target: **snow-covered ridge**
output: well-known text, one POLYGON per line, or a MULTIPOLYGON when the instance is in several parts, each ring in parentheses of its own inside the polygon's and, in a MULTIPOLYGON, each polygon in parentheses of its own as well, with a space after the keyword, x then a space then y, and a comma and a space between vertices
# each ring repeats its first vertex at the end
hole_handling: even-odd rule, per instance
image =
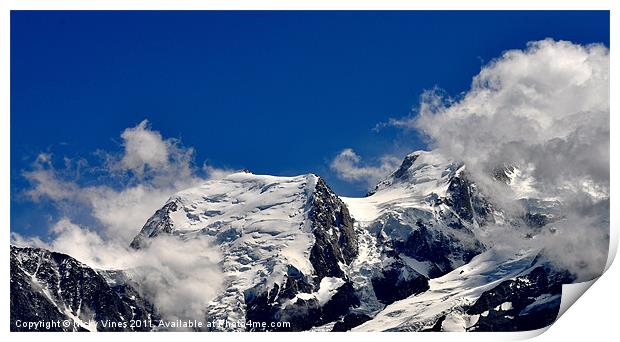
POLYGON ((418 151, 407 155, 399 169, 378 184, 374 191, 365 198, 352 198, 342 197, 361 230, 367 230, 376 241, 371 242, 376 245, 397 244, 391 247, 400 250, 402 262, 410 266, 419 273, 432 276, 445 273, 467 262, 476 254, 483 250, 475 238, 475 232, 484 221, 493 219, 492 208, 486 203, 473 184, 467 179, 465 166, 460 163, 449 160, 434 152, 418 151))
POLYGON ((416 194, 422 196, 434 193, 440 195, 444 195, 447 190, 447 183, 451 177, 456 175, 463 170, 463 164, 446 158, 442 155, 436 152, 419 150, 409 154, 404 159, 400 167, 385 179, 378 183, 374 190, 370 193, 375 193, 390 188, 398 187, 415 188, 416 194))
MULTIPOLYGON (((356 228, 365 238, 360 239, 360 256, 364 255, 369 259, 356 261, 352 265, 353 279, 358 280, 360 289, 373 283, 377 295, 379 290, 374 282, 364 282, 364 275, 373 271, 365 265, 371 264, 380 270, 389 265, 397 265, 401 276, 416 272, 428 279, 428 290, 391 302, 377 312, 376 298, 370 293, 365 300, 369 309, 364 312, 373 318, 355 327, 354 331, 417 331, 430 330, 443 331, 486 330, 503 329, 508 330, 533 329, 552 322, 557 312, 561 284, 571 279, 570 275, 555 270, 540 260, 535 250, 498 250, 480 243, 477 235, 486 233, 486 225, 523 224, 537 229, 556 216, 556 203, 526 198, 518 201, 524 208, 525 216, 512 218, 506 223, 504 213, 492 204, 469 178, 465 165, 449 160, 434 152, 419 151, 408 155, 398 170, 379 183, 369 196, 362 198, 343 198, 356 222, 356 228), (504 302, 494 303, 499 298, 505 298, 504 302)), ((515 190, 515 200, 531 194, 517 167, 506 168, 505 179, 497 179, 515 190)))
POLYGON ((402 330, 419 331, 433 326, 440 317, 450 314, 454 315, 458 313, 463 323, 457 327, 452 325, 444 330, 464 330, 471 326, 478 317, 471 317, 469 322, 465 320, 465 309, 476 301, 484 291, 491 289, 503 280, 510 279, 530 268, 536 253, 514 253, 499 254, 493 251, 489 251, 475 257, 469 264, 460 267, 441 277, 429 281, 430 289, 423 293, 394 303, 388 306, 371 320, 355 328, 356 331, 371 331, 402 330))
POLYGON ((222 179, 209 181, 198 187, 182 191, 172 196, 164 207, 174 204, 166 214, 169 221, 166 227, 160 227, 159 231, 153 229, 154 225, 148 223, 134 241, 134 245, 148 241, 144 238, 151 238, 163 233, 189 238, 201 235, 213 237, 216 244, 225 244, 234 249, 248 249, 248 253, 236 256, 231 261, 235 263, 249 262, 253 258, 267 259, 278 255, 301 271, 308 274, 312 273, 312 266, 307 259, 312 241, 311 228, 306 225, 305 216, 309 201, 319 178, 313 174, 294 177, 282 177, 259 175, 239 171, 222 179))
POLYGON ((536 329, 553 322, 558 312, 561 293, 561 285, 572 280, 571 276, 564 272, 559 272, 541 259, 535 250, 499 251, 492 249, 475 257, 468 263, 441 277, 430 280, 428 291, 396 302, 388 306, 372 319, 356 327, 353 331, 434 331, 525 330, 536 329))
POLYGON ((243 320, 248 314, 248 301, 260 301, 264 292, 271 301, 282 301, 283 308, 291 303, 290 298, 270 297, 272 291, 280 292, 292 285, 293 278, 302 284, 296 291, 305 300, 313 298, 322 306, 345 282, 343 269, 357 251, 357 247, 346 207, 318 176, 311 174, 292 177, 279 177, 240 172, 221 179, 209 181, 198 187, 182 191, 174 195, 146 224, 132 243, 133 248, 142 248, 148 246, 150 240, 161 235, 171 235, 183 239, 209 239, 214 247, 220 249, 222 257, 220 264, 226 279, 226 291, 213 299, 206 309, 207 318, 243 320), (323 284, 326 276, 331 277, 331 283, 338 284, 326 292, 323 284), (317 293, 309 297, 305 299, 303 293, 317 293))
POLYGON ((367 197, 357 198, 341 197, 347 204, 354 218, 359 221, 369 222, 375 220, 386 212, 398 208, 418 208, 428 210, 435 204, 436 200, 447 195, 451 179, 463 172, 464 168, 462 164, 449 160, 436 153, 425 151, 416 151, 406 156, 400 168, 379 183, 367 197))

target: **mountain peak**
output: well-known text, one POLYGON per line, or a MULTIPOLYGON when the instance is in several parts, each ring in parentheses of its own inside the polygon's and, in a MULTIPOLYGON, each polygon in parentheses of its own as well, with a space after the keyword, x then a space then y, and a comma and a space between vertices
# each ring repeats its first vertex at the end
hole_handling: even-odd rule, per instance
POLYGON ((130 246, 136 248, 148 247, 153 239, 162 236, 176 237, 181 240, 204 239, 221 253, 220 262, 226 285, 231 289, 218 296, 206 309, 209 318, 238 320, 244 317, 257 321, 270 321, 287 312, 311 306, 318 317, 300 318, 299 325, 320 324, 324 318, 321 307, 330 301, 324 294, 348 298, 346 303, 328 313, 342 315, 356 302, 352 294, 353 289, 345 269, 358 254, 357 239, 347 207, 322 179, 313 174, 290 177, 234 173, 223 178, 208 181, 197 187, 184 190, 172 196, 168 202, 150 218, 130 246), (246 303, 241 308, 235 303, 246 303))
POLYGON ((373 190, 368 193, 369 196, 386 189, 397 187, 406 187, 416 189, 417 193, 427 195, 434 192, 440 195, 444 193, 447 188, 446 186, 450 179, 459 173, 463 168, 462 164, 448 159, 436 152, 420 150, 408 154, 404 159, 399 168, 379 183, 373 190))
POLYGON ((179 235, 216 234, 224 227, 235 222, 239 224, 249 222, 256 218, 256 226, 260 225, 262 215, 272 223, 281 222, 280 227, 297 227, 298 223, 295 217, 302 213, 318 182, 318 176, 311 174, 289 177, 265 175, 258 175, 248 172, 236 172, 219 179, 210 180, 196 187, 183 190, 171 196, 167 203, 150 218, 130 245, 135 248, 143 247, 148 243, 148 239, 161 235, 179 235), (290 206, 295 206, 294 210, 290 206))

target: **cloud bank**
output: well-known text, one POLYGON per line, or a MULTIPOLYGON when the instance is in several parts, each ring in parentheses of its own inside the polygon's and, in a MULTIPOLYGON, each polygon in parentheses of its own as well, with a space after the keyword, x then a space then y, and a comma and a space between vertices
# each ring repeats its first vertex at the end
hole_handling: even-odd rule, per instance
MULTIPOLYGON (((527 195, 561 202, 564 218, 553 227, 563 233, 539 237, 537 242, 550 257, 583 279, 593 277, 601 273, 607 257, 609 230, 610 139, 609 62, 609 49, 599 44, 583 46, 564 41, 546 40, 529 43, 526 49, 505 51, 501 56, 484 67, 473 80, 470 90, 458 98, 451 98, 436 89, 421 95, 421 104, 416 116, 390 120, 389 124, 398 127, 417 130, 428 139, 430 147, 453 159, 463 161, 476 182, 490 194, 501 195, 502 191, 492 179, 492 171, 506 165, 517 166, 522 180, 527 180, 527 195)), ((524 188, 512 187, 512 198, 518 198, 524 188)))
POLYGON ((84 159, 75 160, 65 157, 63 167, 57 168, 53 163, 52 154, 40 154, 29 171, 22 173, 32 186, 24 194, 32 201, 47 201, 58 209, 62 217, 50 227, 51 241, 43 241, 36 237, 24 237, 12 233, 12 242, 19 245, 34 245, 67 254, 95 268, 126 269, 141 285, 145 295, 155 303, 163 316, 169 319, 198 318, 208 303, 222 286, 223 277, 218 264, 220 258, 219 251, 206 236, 190 241, 162 237, 156 239, 148 248, 137 251, 129 249, 129 244, 150 216, 165 203, 170 196, 179 191, 202 183, 209 179, 225 176, 231 171, 207 165, 198 168, 193 165, 194 149, 183 147, 177 139, 164 139, 160 133, 150 128, 147 119, 135 126, 124 130, 121 135, 123 152, 97 152, 102 159, 101 164, 91 165, 84 159), (96 185, 83 185, 82 179, 85 174, 96 180, 96 185), (83 220, 84 215, 91 219, 92 227, 75 222, 83 220))

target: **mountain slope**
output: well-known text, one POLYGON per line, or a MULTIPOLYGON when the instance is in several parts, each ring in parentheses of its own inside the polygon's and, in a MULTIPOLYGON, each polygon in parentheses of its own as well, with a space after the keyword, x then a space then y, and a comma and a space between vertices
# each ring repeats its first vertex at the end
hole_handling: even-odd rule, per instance
POLYGON ((353 229, 353 222, 345 205, 329 188, 322 179, 314 175, 291 177, 260 176, 245 172, 240 172, 176 194, 149 220, 131 244, 132 248, 143 248, 149 245, 149 241, 162 235, 175 236, 181 239, 208 238, 224 257, 220 263, 226 278, 225 290, 207 306, 205 315, 208 320, 248 321, 290 321, 292 330, 303 330, 346 314, 350 307, 358 304, 345 270, 357 254, 357 237, 353 229))
POLYGON ((99 272, 64 254, 52 252, 43 249, 11 246, 11 255, 10 259, 11 271, 10 311, 12 331, 132 331, 143 330, 143 327, 133 327, 127 323, 131 320, 157 319, 154 308, 140 296, 130 283, 125 282, 121 273, 108 271, 99 272), (19 326, 25 322, 37 322, 66 321, 71 323, 52 326, 41 325, 33 329, 27 329, 19 326), (127 325, 116 325, 124 321, 127 325), (116 280, 109 283, 107 279, 116 280))
MULTIPOLYGON (((465 165, 448 160, 433 152, 418 151, 407 156, 398 170, 382 181, 365 198, 343 198, 356 222, 355 226, 360 238, 360 259, 352 263, 352 276, 358 290, 365 291, 363 312, 367 318, 347 327, 358 331, 375 330, 512 330, 537 328, 551 323, 557 314, 561 284, 572 281, 570 274, 554 269, 533 251, 514 250, 508 252, 482 243, 479 237, 494 227, 504 225, 523 225, 530 236, 536 235, 544 225, 557 219, 557 203, 528 198, 515 202, 523 207, 523 213, 513 218, 495 207, 470 179, 465 165), (425 276, 428 281, 425 291, 417 295, 403 279, 413 271, 425 276), (494 309, 505 302, 514 306, 502 313, 494 309), (505 301, 491 305, 487 298, 501 298, 505 301), (538 301, 544 302, 544 310, 537 305, 538 301), (513 291, 514 286, 529 290, 513 291)), ((497 181, 508 186, 519 170, 511 166, 503 170, 505 178, 495 177, 497 181)))
POLYGON ((352 271, 358 289, 366 292, 366 306, 362 312, 371 316, 384 305, 428 289, 428 279, 442 275, 464 264, 485 248, 475 237, 474 230, 487 220, 492 219, 491 208, 476 191, 475 187, 466 179, 464 166, 447 160, 436 154, 420 151, 407 156, 398 170, 377 185, 374 191, 364 198, 342 198, 351 211, 361 243, 359 253, 368 255, 354 263, 352 271), (370 287, 373 291, 364 290, 370 287))
POLYGON ((429 281, 430 289, 424 293, 406 298, 389 305, 371 320, 352 330, 359 331, 506 331, 531 330, 541 328, 550 324, 554 321, 558 313, 561 295, 561 285, 572 280, 571 276, 564 272, 557 271, 532 251, 513 252, 490 250, 473 258, 471 262, 458 268, 443 276, 429 281))

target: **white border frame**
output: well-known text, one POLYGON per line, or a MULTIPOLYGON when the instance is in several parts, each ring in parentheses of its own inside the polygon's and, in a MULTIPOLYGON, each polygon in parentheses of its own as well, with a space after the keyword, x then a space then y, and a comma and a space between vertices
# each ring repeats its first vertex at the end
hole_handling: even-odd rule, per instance
MULTIPOLYGON (((10 10, 240 10, 468 10, 610 10, 611 36, 610 45, 613 49, 620 46, 617 33, 619 28, 618 1, 606 0, 446 0, 356 0, 301 0, 289 1, 267 0, 214 0, 210 1, 190 0, 170 1, 151 0, 1 0, 0 5, 0 190, 0 225, 5 231, 0 242, 0 247, 5 258, 9 256, 10 207, 10 10)), ((620 269, 611 263, 617 251, 618 235, 618 187, 612 177, 611 184, 611 244, 607 267, 609 269, 577 305, 550 327, 541 338, 550 340, 563 339, 571 340, 582 339, 607 339, 615 334, 614 328, 617 323, 617 308, 620 304, 620 269)), ((469 341, 519 340, 539 335, 547 329, 532 332, 518 333, 348 333, 336 335, 332 333, 288 333, 266 334, 222 333, 211 334, 165 333, 140 333, 139 337, 163 341, 172 338, 239 340, 249 338, 267 341, 296 339, 309 340, 335 337, 349 339, 372 338, 389 338, 403 341, 418 338, 438 341, 455 339, 469 341)), ((33 339, 69 340, 89 338, 98 339, 110 339, 110 335, 105 333, 92 335, 57 333, 9 333, 9 262, 0 263, 3 280, 0 285, 4 310, 0 314, 0 321, 3 325, 5 338, 33 339)), ((618 72, 613 66, 618 64, 611 51, 611 94, 617 93, 618 72)), ((611 133, 611 151, 618 151, 618 138, 613 134, 617 129, 618 119, 610 114, 611 133)), ((618 174, 618 158, 611 157, 611 174, 618 174)), ((114 333, 114 338, 134 338, 133 333, 114 333)), ((611 114, 617 102, 612 96, 611 100, 611 114)), ((587 284, 576 291, 580 292, 593 284, 587 284)))

